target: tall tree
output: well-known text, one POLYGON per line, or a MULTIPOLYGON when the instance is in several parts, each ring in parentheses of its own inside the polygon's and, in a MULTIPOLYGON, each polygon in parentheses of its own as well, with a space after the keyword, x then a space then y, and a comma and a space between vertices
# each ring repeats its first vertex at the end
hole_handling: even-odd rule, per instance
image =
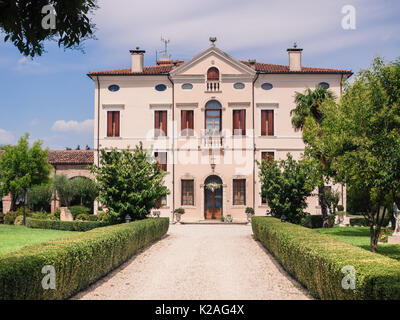
POLYGON ((322 126, 324 134, 325 145, 335 171, 336 179, 349 185, 357 196, 360 202, 358 206, 369 222, 370 230, 370 251, 377 251, 378 238, 385 216, 391 213, 393 209, 393 202, 400 206, 400 71, 400 59, 392 63, 385 64, 382 59, 376 58, 370 68, 362 71, 358 74, 354 83, 348 86, 339 104, 331 103, 324 104, 324 118, 322 126))
POLYGON ((43 150, 42 147, 42 141, 39 140, 34 142, 30 148, 28 143, 29 134, 26 134, 20 138, 17 145, 13 146, 6 146, 5 150, 0 159, 0 194, 5 195, 11 193, 12 195, 12 199, 11 210, 15 210, 18 196, 22 195, 25 191, 33 186, 48 182, 51 166, 47 161, 47 149, 43 150))
POLYGON ((306 145, 305 155, 318 160, 316 167, 316 172, 320 173, 318 177, 318 196, 323 218, 323 227, 328 229, 329 225, 328 206, 325 187, 325 183, 330 177, 329 171, 330 169, 329 160, 324 154, 320 141, 322 137, 321 123, 323 119, 322 106, 326 101, 332 101, 337 97, 330 91, 319 86, 314 90, 308 89, 303 93, 296 92, 295 99, 296 106, 295 109, 291 110, 292 124, 295 130, 303 130, 303 139, 306 145))
POLYGON ((155 161, 150 161, 148 154, 143 148, 142 142, 132 151, 124 150, 118 151, 115 149, 109 152, 105 150, 101 150, 100 161, 100 166, 92 165, 92 171, 95 175, 99 190, 99 202, 106 206, 110 213, 115 218, 115 222, 122 222, 128 214, 134 219, 143 219, 149 214, 151 209, 157 207, 157 202, 161 197, 166 196, 169 192, 163 181, 165 173, 155 161))
POLYGON ((95 26, 91 20, 90 14, 99 7, 97 5, 97 0, 0 0, 0 30, 5 34, 4 41, 11 41, 17 47, 21 54, 32 57, 41 55, 44 51, 44 41, 58 41, 58 46, 66 48, 81 48, 82 42, 87 39, 94 38, 94 30, 95 26), (44 10, 47 13, 42 13, 42 9, 51 4, 55 10, 55 29, 47 29, 43 28, 42 23, 43 18, 47 22, 46 14, 53 14, 52 12, 44 10))

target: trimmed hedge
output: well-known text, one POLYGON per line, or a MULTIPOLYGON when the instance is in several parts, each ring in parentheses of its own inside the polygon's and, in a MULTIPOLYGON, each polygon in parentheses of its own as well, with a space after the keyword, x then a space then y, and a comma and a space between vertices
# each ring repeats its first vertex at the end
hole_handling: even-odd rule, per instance
POLYGON ((15 252, 0 256, 0 299, 17 300, 23 299, 27 300, 36 299, 65 299, 77 293, 122 264, 141 249, 162 237, 168 231, 169 223, 169 218, 151 218, 134 222, 94 229, 87 232, 26 247, 15 252), (41 283, 45 275, 41 271, 46 264, 54 267, 56 272, 56 290, 43 290, 41 283))
POLYGON ((69 231, 88 231, 97 228, 107 226, 107 224, 103 222, 93 221, 81 221, 77 220, 71 221, 49 220, 36 219, 32 218, 27 218, 26 225, 28 228, 49 229, 69 231))
POLYGON ((369 226, 369 224, 368 220, 363 217, 354 217, 349 219, 351 227, 352 226, 369 226))
MULTIPOLYGON (((304 227, 311 228, 311 229, 318 228, 322 228, 323 226, 323 220, 322 215, 314 215, 308 214, 302 218, 300 224, 301 225, 304 227)), ((335 214, 330 214, 328 218, 329 218, 329 226, 330 228, 334 226, 335 220, 335 214)))
POLYGON ((271 252, 289 273, 308 289, 313 296, 323 299, 361 299, 365 300, 376 299, 387 299, 400 300, 400 263, 395 260, 345 243, 331 236, 319 233, 313 230, 289 223, 283 223, 272 217, 252 217, 252 226, 255 237, 271 252), (340 270, 345 266, 353 266, 356 271, 356 285, 355 290, 344 290, 341 285, 344 275, 340 270))

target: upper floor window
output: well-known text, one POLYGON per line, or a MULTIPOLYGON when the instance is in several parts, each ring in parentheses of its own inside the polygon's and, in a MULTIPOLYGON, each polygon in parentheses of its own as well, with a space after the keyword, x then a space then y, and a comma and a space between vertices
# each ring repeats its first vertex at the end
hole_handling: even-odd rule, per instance
POLYGON ((219 71, 216 67, 212 67, 208 69, 207 74, 207 81, 219 81, 219 71))
POLYGON ((321 87, 324 89, 329 89, 330 87, 330 85, 329 84, 325 82, 322 82, 317 85, 321 87))
POLYGON ((120 135, 120 111, 108 111, 107 114, 107 137, 119 137, 120 135))
POLYGON ((274 160, 274 152, 262 152, 262 161, 264 161, 268 160, 269 162, 273 162, 274 160))
POLYGON ((273 87, 274 86, 270 83, 263 83, 261 86, 262 89, 265 90, 271 90, 273 87))
POLYGON ((157 165, 164 171, 167 171, 167 152, 155 152, 154 154, 156 161, 157 165))
POLYGON ((205 109, 205 126, 206 130, 214 133, 218 133, 221 131, 222 123, 222 108, 221 104, 217 101, 215 100, 211 100, 206 104, 205 109))
POLYGON ((193 133, 194 127, 194 111, 192 110, 182 110, 181 113, 181 135, 184 136, 193 136, 194 132, 193 133))
POLYGON ((110 85, 108 88, 109 91, 114 92, 119 91, 120 87, 119 86, 114 84, 115 85, 110 85))
POLYGON ((245 125, 246 119, 246 110, 242 109, 244 110, 233 110, 233 135, 245 135, 246 133, 246 123, 245 125))
POLYGON ((245 84, 243 83, 237 82, 239 83, 235 83, 233 86, 234 88, 240 90, 245 88, 245 84))
POLYGON ((167 136, 167 111, 155 111, 155 136, 167 136))
POLYGON ((233 182, 233 205, 245 205, 246 203, 246 198, 245 194, 246 186, 246 180, 244 179, 234 179, 233 182))
POLYGON ((186 84, 182 84, 181 88, 184 90, 189 90, 193 89, 193 85, 190 83, 184 83, 186 84))
POLYGON ((155 86, 155 89, 158 91, 165 91, 167 88, 168 87, 164 84, 159 84, 155 86))
POLYGON ((261 110, 261 135, 264 136, 274 136, 274 110, 261 110))

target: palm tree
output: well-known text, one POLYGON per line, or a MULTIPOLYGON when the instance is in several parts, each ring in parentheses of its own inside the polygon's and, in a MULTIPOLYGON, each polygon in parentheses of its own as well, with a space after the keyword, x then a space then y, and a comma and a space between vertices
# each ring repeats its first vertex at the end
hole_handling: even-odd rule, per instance
MULTIPOLYGON (((318 85, 315 90, 307 89, 304 94, 296 92, 295 99, 296 106, 295 109, 291 110, 292 124, 296 131, 303 130, 307 117, 312 117, 320 128, 322 122, 323 116, 321 108, 323 103, 328 100, 334 100, 336 97, 332 91, 325 89, 318 85)), ((323 219, 323 228, 329 228, 329 219, 327 209, 328 208, 327 199, 325 188, 323 183, 318 186, 318 193, 323 219)), ((325 169, 328 164, 327 159, 320 153, 316 153, 317 160, 321 161, 325 169)), ((322 136, 322 130, 317 135, 322 136)), ((307 141, 303 137, 304 142, 307 143, 307 141)))

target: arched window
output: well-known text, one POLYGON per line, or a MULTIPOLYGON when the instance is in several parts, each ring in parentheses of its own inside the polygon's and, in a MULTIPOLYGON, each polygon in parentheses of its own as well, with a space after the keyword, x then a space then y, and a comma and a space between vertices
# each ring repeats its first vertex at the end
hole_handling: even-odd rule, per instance
POLYGON ((216 67, 212 67, 208 69, 207 74, 207 81, 219 81, 219 71, 216 67))
POLYGON ((222 119, 222 107, 220 103, 215 100, 211 100, 206 104, 205 109, 205 129, 207 130, 208 134, 216 134, 220 132, 221 131, 222 123, 221 125, 222 119))

